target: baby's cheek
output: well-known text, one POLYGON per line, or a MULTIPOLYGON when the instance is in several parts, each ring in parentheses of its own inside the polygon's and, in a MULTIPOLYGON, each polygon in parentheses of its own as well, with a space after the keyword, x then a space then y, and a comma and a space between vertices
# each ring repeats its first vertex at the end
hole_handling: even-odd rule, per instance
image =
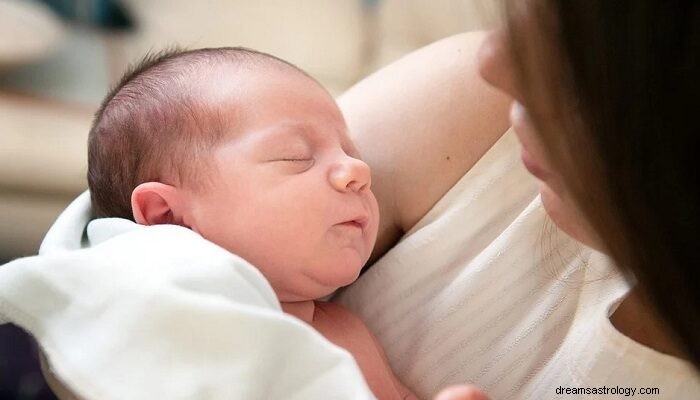
POLYGON ((371 222, 370 226, 368 226, 369 230, 367 232, 370 253, 373 248, 375 244, 378 233, 380 218, 378 203, 373 196, 372 206, 373 210, 372 211, 374 217, 371 222))

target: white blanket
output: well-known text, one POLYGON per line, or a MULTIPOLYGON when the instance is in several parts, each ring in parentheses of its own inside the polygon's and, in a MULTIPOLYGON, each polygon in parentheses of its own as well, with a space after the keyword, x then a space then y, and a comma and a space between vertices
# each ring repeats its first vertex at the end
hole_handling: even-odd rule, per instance
POLYGON ((0 267, 0 319, 18 324, 33 335, 47 356, 52 370, 73 392, 85 399, 356 399, 373 398, 352 356, 329 342, 309 326, 283 313, 272 289, 260 273, 247 262, 184 228, 166 225, 145 227, 123 219, 102 219, 89 222, 89 195, 85 192, 62 214, 45 239, 39 256, 19 259, 0 267))

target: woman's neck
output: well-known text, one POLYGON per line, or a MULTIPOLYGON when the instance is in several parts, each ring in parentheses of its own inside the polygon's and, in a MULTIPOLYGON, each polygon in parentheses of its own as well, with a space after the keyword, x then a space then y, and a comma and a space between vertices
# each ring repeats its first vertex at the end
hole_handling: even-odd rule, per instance
POLYGON ((315 302, 312 300, 305 300, 307 301, 293 302, 281 302, 281 306, 283 311, 288 314, 292 315, 310 324, 313 320, 315 309, 315 302))
POLYGON ((635 341, 662 353, 685 359, 687 357, 678 345, 674 340, 670 330, 654 310, 648 298, 642 295, 641 291, 637 286, 631 292, 622 302, 610 318, 611 322, 616 329, 626 336, 635 341))

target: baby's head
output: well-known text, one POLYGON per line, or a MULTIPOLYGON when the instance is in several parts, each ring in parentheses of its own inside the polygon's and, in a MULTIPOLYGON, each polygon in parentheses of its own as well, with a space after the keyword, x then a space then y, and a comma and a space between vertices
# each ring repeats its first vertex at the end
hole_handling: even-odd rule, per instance
POLYGON ((104 101, 97 115, 89 136, 88 179, 95 216, 100 217, 123 217, 144 224, 176 224, 190 228, 209 240, 244 258, 260 269, 272 285, 281 301, 297 301, 321 297, 355 280, 373 248, 378 226, 378 206, 370 187, 370 168, 362 161, 349 137, 344 120, 335 102, 325 89, 301 70, 270 55, 242 48, 219 48, 167 53, 147 58, 123 79, 104 101))

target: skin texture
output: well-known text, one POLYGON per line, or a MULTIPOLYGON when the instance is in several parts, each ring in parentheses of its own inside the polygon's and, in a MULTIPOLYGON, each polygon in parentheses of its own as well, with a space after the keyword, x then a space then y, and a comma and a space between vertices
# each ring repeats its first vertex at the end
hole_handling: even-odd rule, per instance
POLYGON ((317 303, 313 317, 310 323, 314 328, 335 344, 351 352, 363 372, 369 386, 378 399, 418 400, 396 377, 391 370, 388 361, 381 346, 362 321, 340 304, 329 302, 327 303, 317 303))
POLYGON ((482 391, 475 387, 470 385, 460 385, 456 386, 453 386, 443 390, 435 398, 435 400, 488 400, 488 398, 482 391))
POLYGON ((223 64, 202 79, 198 87, 202 97, 218 104, 220 117, 232 130, 212 154, 212 166, 206 188, 201 190, 184 185, 168 190, 155 182, 140 186, 132 194, 136 222, 148 224, 163 222, 159 218, 170 215, 173 222, 189 227, 211 241, 244 258, 259 268, 269 281, 282 302, 306 301, 322 297, 354 281, 368 258, 375 240, 379 217, 377 203, 371 189, 371 177, 368 165, 359 159, 359 154, 348 137, 344 120, 334 101, 323 88, 301 74, 275 69, 248 71, 236 75, 223 64))
POLYGON ((368 258, 375 240, 379 217, 376 200, 370 189, 371 177, 368 165, 359 159, 359 155, 349 139, 343 119, 332 98, 321 88, 301 74, 255 74, 239 84, 237 90, 247 91, 241 115, 246 115, 241 134, 237 135, 216 150, 214 156, 218 176, 212 186, 199 195, 189 194, 188 215, 192 228, 207 238, 258 266, 271 283, 282 302, 317 299, 354 281, 368 258))
POLYGON ((377 242, 370 260, 370 264, 391 248, 405 232, 411 229, 434 205, 481 157, 508 129, 508 97, 488 85, 478 74, 476 54, 485 34, 480 32, 471 32, 450 37, 436 42, 412 53, 366 78, 342 95, 338 101, 350 129, 350 135, 372 170, 373 187, 382 214, 377 242))

